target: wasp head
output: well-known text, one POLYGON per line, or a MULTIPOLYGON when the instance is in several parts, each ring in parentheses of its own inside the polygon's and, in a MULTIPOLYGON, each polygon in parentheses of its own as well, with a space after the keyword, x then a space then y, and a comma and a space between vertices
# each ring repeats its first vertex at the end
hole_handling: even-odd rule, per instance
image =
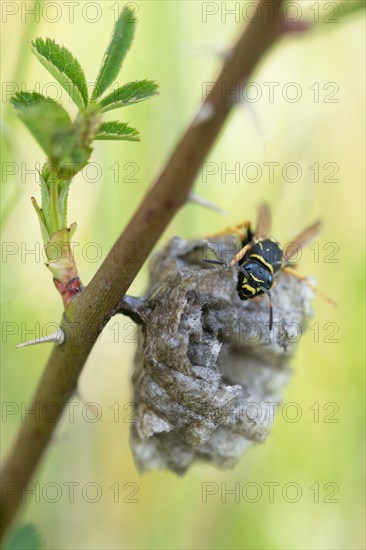
POLYGON ((241 269, 247 278, 250 285, 256 288, 263 288, 268 290, 272 287, 273 283, 273 277, 270 271, 264 266, 254 261, 250 261, 243 264, 242 269, 241 269))

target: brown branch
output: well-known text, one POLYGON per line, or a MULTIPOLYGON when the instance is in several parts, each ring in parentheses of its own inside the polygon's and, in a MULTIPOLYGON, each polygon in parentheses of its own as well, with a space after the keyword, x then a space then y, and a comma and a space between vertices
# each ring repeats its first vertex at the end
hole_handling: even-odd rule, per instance
POLYGON ((282 0, 277 1, 270 5, 262 0, 262 14, 257 21, 250 23, 228 55, 215 85, 208 95, 198 114, 174 150, 164 169, 148 192, 142 203, 89 285, 73 300, 65 312, 61 326, 67 336, 64 345, 54 347, 33 400, 33 406, 43 411, 50 402, 58 409, 53 419, 41 414, 39 422, 33 415, 28 415, 21 427, 14 444, 3 467, 2 476, 2 516, 1 533, 3 534, 12 521, 21 502, 21 496, 41 459, 66 403, 76 388, 79 376, 99 334, 123 297, 160 236, 180 207, 185 203, 201 164, 215 141, 234 104, 232 90, 240 94, 246 81, 264 54, 280 34, 282 0))

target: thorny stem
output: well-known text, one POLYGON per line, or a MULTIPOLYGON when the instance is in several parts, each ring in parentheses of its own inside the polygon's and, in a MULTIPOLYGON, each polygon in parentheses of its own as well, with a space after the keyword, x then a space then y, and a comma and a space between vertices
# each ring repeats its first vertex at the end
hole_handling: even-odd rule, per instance
POLYGON ((49 411, 37 421, 34 414, 26 416, 2 469, 2 512, 1 535, 7 530, 17 512, 23 494, 37 467, 50 440, 64 407, 76 388, 79 376, 97 338, 113 312, 117 310, 123 297, 157 241, 175 214, 187 199, 200 166, 216 139, 234 104, 230 90, 241 88, 265 53, 280 35, 282 0, 272 3, 269 11, 262 6, 261 18, 248 24, 238 41, 228 55, 216 82, 197 115, 177 145, 162 172, 158 177, 120 237, 87 287, 71 301, 64 314, 61 326, 67 339, 63 345, 54 347, 36 391, 31 408, 36 407, 42 411, 51 402, 53 406, 50 410, 56 410, 54 418, 50 418, 49 411), (131 259, 131 246, 135 253, 131 259))

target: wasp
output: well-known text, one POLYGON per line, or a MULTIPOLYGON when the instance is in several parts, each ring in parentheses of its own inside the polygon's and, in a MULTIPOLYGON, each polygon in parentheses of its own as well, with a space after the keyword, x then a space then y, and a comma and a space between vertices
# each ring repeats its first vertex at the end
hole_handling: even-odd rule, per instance
MULTIPOLYGON (((279 243, 270 237, 271 231, 271 214, 268 205, 262 204, 258 210, 258 217, 255 231, 252 230, 250 222, 245 222, 234 227, 230 227, 223 232, 215 235, 216 237, 228 233, 235 233, 239 236, 241 243, 241 249, 228 264, 222 260, 204 259, 205 262, 233 267, 238 269, 238 278, 237 287, 239 298, 244 301, 266 294, 269 300, 269 330, 273 329, 273 310, 271 290, 275 283, 275 275, 282 270, 307 283, 314 291, 318 291, 307 277, 297 272, 294 268, 291 260, 297 252, 314 240, 321 228, 321 222, 317 221, 303 231, 282 249, 279 243)), ((325 297, 329 302, 331 300, 325 297)))

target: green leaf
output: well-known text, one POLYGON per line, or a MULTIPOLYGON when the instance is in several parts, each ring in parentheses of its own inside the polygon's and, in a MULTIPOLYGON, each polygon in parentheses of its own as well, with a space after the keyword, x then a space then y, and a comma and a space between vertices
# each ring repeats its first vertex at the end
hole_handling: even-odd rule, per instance
POLYGON ((16 528, 10 535, 5 543, 4 550, 41 550, 44 544, 42 539, 38 531, 34 525, 29 523, 16 528))
POLYGON ((132 42, 136 24, 136 20, 132 9, 126 6, 123 10, 115 25, 112 37, 104 56, 92 95, 92 100, 97 100, 116 79, 120 71, 123 61, 132 42))
POLYGON ((55 41, 48 38, 45 40, 38 38, 33 42, 31 42, 31 49, 42 64, 68 93, 80 110, 84 109, 88 103, 88 94, 86 81, 84 73, 77 59, 73 57, 70 51, 65 48, 58 45, 55 41))
POLYGON ((80 112, 73 124, 68 114, 58 103, 34 92, 18 92, 11 100, 18 114, 46 153, 49 161, 49 165, 43 175, 46 181, 50 174, 64 180, 72 177, 86 165, 92 150, 90 145, 100 125, 101 112, 99 106, 90 106, 85 110, 80 112))
POLYGON ((36 92, 32 92, 22 91, 23 92, 18 92, 9 100, 15 108, 19 110, 29 108, 35 106, 47 106, 51 105, 51 107, 56 106, 59 110, 60 115, 63 120, 69 122, 70 118, 67 112, 54 100, 36 92))
POLYGON ((98 133, 95 137, 96 140, 115 140, 136 141, 140 141, 140 135, 138 131, 134 128, 129 127, 128 124, 115 121, 102 123, 99 129, 98 133))
POLYGON ((24 123, 50 159, 56 160, 60 155, 59 151, 64 134, 70 131, 71 127, 71 121, 69 115, 60 104, 53 100, 35 92, 18 92, 10 100, 16 110, 18 115, 24 123))
POLYGON ((100 102, 103 112, 130 105, 146 100, 153 96, 158 94, 158 85, 154 82, 150 80, 142 80, 128 83, 114 91, 101 100, 100 102))

